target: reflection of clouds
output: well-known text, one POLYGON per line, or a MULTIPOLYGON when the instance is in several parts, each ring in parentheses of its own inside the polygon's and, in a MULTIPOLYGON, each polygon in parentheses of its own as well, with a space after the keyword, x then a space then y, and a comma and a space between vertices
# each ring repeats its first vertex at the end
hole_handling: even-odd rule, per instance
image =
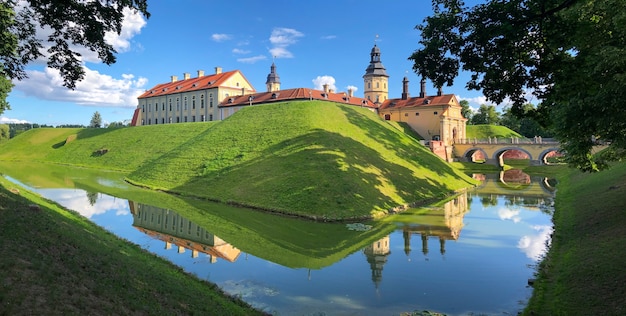
POLYGON ((323 309, 332 304, 334 311, 345 311, 366 310, 366 306, 363 305, 348 297, 341 296, 337 295, 329 295, 322 299, 317 299, 312 297, 302 296, 292 296, 285 298, 297 306, 316 306, 323 309))
POLYGON ((520 214, 520 210, 515 210, 507 208, 500 208, 502 209, 498 209, 497 213, 500 219, 503 220, 511 220, 515 223, 517 223, 521 221, 521 217, 518 215, 520 214))
POLYGON ((122 199, 118 199, 114 197, 102 194, 98 194, 96 203, 92 206, 86 192, 82 190, 60 190, 44 190, 41 194, 57 202, 66 208, 73 210, 90 219, 93 215, 103 214, 110 210, 115 210, 117 215, 126 215, 129 213, 127 200, 122 199))
POLYGON ((526 255, 529 258, 537 261, 542 257, 546 250, 547 243, 549 242, 551 234, 553 230, 552 226, 546 225, 539 225, 531 227, 538 232, 537 234, 532 236, 526 235, 521 238, 518 243, 517 247, 521 249, 526 255))

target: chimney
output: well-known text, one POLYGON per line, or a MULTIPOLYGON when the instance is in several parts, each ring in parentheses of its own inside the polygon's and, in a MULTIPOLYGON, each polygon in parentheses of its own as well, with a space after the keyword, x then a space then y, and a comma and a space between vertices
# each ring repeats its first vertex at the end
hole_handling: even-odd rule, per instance
POLYGON ((190 79, 190 73, 184 73, 184 80, 190 79))
POLYGON ((422 78, 420 86, 420 98, 422 98, 426 97, 426 82, 425 78, 422 78))
POLYGON ((215 74, 221 74, 222 72, 222 67, 215 67, 215 74))
POLYGON ((329 89, 328 92, 330 93, 334 93, 334 89, 329 89))
POLYGON ((442 94, 442 88, 440 87, 438 87, 437 94, 437 96, 441 96, 442 94))
POLYGON ((204 71, 202 70, 198 70, 197 73, 197 77, 199 78, 204 76, 204 71))
POLYGON ((402 82, 403 82, 403 85, 402 100, 407 100, 409 97, 409 90, 408 85, 409 81, 407 77, 405 76, 402 82))
POLYGON ((171 82, 174 82, 178 81, 178 80, 177 76, 173 75, 172 77, 171 75, 171 82))
POLYGON ((329 91, 329 85, 327 84, 323 84, 323 91, 326 93, 330 92, 329 91))
POLYGON ((348 91, 348 96, 349 98, 353 97, 353 94, 354 92, 352 88, 349 88, 348 91))

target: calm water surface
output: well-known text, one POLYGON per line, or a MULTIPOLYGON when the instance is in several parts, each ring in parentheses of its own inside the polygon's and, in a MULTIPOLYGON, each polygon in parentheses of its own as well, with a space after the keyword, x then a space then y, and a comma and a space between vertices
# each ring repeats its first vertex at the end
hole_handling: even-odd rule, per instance
MULTIPOLYGON (((258 222, 270 221, 253 219, 238 227, 238 218, 249 218, 251 210, 242 210, 233 220, 198 201, 180 203, 181 213, 172 203, 146 202, 142 203, 89 189, 79 189, 77 176, 59 182, 74 184, 75 188, 47 188, 39 182, 13 177, 5 173, 6 177, 85 216, 113 233, 173 262, 193 274, 217 284, 227 292, 239 296, 256 307, 277 315, 393 315, 418 310, 430 310, 452 315, 514 315, 523 308, 532 291, 527 284, 528 279, 533 277, 534 267, 544 252, 552 229, 550 208, 552 195, 548 182, 541 178, 532 179, 522 174, 487 176, 481 187, 430 207, 411 210, 376 223, 345 224, 302 226, 288 219, 274 220, 265 231, 258 222), (281 224, 296 227, 290 232, 282 232, 281 224), (272 236, 273 231, 281 231, 282 239, 272 236)), ((104 174, 94 182, 122 191, 127 185, 117 177, 104 174)))

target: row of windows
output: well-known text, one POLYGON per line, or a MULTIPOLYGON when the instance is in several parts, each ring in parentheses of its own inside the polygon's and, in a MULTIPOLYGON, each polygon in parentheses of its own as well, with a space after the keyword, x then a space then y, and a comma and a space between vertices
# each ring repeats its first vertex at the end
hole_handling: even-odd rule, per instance
MULTIPOLYGON (((146 112, 145 111, 147 107, 149 113, 152 111, 152 104, 148 104, 146 105, 142 105, 142 112, 146 112)), ((188 98, 184 96, 183 101, 183 110, 188 110, 188 98)), ((204 95, 200 95, 200 108, 205 108, 205 102, 204 95)), ((191 102, 191 108, 194 109, 196 108, 196 97, 192 95, 191 102)), ((180 111, 181 107, 180 98, 176 98, 176 111, 180 111)), ((211 93, 209 99, 209 107, 212 108, 213 106, 213 98, 211 93)), ((169 111, 172 111, 173 107, 172 103, 172 99, 169 99, 168 106, 169 111)), ((161 107, 162 111, 166 111, 166 103, 162 101, 161 107)), ((155 112, 159 110, 159 104, 155 102, 154 107, 155 112)))
MULTIPOLYGON (((368 85, 368 89, 369 89, 373 88, 371 86, 371 82, 368 82, 367 85, 368 85)), ((376 82, 376 88, 380 88, 380 82, 376 82)), ((387 85, 388 84, 384 83, 384 88, 382 89, 387 89, 387 85)))
MULTIPOLYGON (((435 111, 434 110, 433 115, 438 115, 438 113, 439 112, 435 111)), ((415 112, 415 116, 419 116, 420 114, 419 112, 415 112)), ((404 117, 405 115, 405 117, 409 116, 409 113, 405 113, 404 117)))
MULTIPOLYGON (((161 118, 160 123, 159 123, 159 119, 154 119, 154 124, 162 124, 166 124, 166 120, 165 118, 161 118)), ((201 115, 200 114, 199 121, 203 122, 207 120, 206 119, 205 115, 201 115)), ((175 120, 175 123, 179 123, 181 122, 181 118, 177 116, 175 120)), ((167 123, 174 123, 173 121, 173 117, 169 117, 167 121, 167 123)), ((213 121, 213 116, 211 113, 208 117, 208 121, 213 121)), ((196 116, 191 116, 191 122, 196 122, 196 116)), ((183 122, 188 122, 188 118, 189 117, 185 116, 183 118, 183 122)), ((148 126, 152 124, 152 119, 148 119, 147 122, 148 126)), ((145 125, 146 121, 147 120, 143 119, 142 118, 141 125, 145 125)))

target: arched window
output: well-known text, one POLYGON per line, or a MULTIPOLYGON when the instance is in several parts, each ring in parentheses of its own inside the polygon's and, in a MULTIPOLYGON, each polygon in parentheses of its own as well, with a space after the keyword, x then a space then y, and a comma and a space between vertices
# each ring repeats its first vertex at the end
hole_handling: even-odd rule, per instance
POLYGON ((204 95, 201 95, 200 98, 200 102, 201 108, 204 108, 204 95))
POLYGON ((192 96, 192 109, 195 109, 195 96, 196 95, 192 96))

